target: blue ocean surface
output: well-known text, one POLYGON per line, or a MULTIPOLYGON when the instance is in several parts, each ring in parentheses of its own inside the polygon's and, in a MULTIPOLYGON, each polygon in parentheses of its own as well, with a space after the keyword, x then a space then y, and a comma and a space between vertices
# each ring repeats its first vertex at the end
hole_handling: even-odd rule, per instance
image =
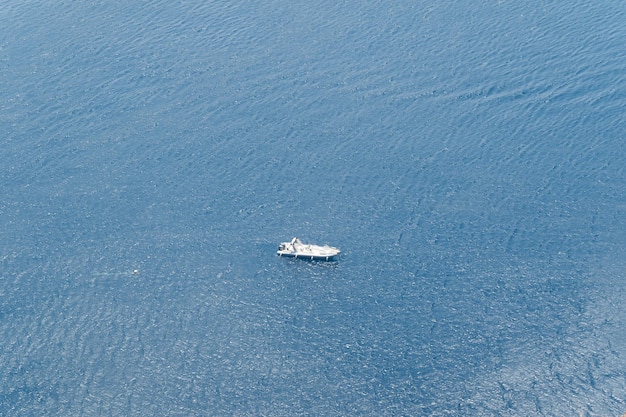
POLYGON ((626 27, 626 3, 617 0, 529 1, 280 1, 120 0, 64 1, 13 0, 0 7, 0 416, 621 416, 626 410, 626 27), (296 236, 309 243, 337 245, 343 252, 337 263, 306 262, 276 257, 277 244, 296 236))

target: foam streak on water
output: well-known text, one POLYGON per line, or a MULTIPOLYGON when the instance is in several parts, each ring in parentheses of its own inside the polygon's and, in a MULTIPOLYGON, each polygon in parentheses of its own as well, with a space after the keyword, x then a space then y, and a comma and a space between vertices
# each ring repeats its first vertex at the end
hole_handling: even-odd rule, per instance
POLYGON ((625 149, 626 68, 624 2, 403 1, 311 2, 138 1, 46 2, 19 0, 0 7, 0 349, 0 416, 111 415, 115 416, 298 415, 538 415, 618 416, 626 411, 623 314, 626 199, 625 149), (309 263, 275 257, 276 245, 293 237, 343 250, 338 263, 309 263))

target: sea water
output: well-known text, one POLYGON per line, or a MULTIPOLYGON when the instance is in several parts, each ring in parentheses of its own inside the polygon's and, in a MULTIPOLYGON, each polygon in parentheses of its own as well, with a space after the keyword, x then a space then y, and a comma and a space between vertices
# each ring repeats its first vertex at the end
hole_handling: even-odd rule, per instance
POLYGON ((626 289, 626 147, 626 4, 621 1, 276 1, 92 1, 88 2, 17 0, 0 5, 0 414, 4 416, 384 416, 619 416, 626 411, 626 317, 622 308, 626 289), (335 263, 313 263, 276 257, 276 246, 296 236, 309 243, 337 245, 343 253, 335 263))

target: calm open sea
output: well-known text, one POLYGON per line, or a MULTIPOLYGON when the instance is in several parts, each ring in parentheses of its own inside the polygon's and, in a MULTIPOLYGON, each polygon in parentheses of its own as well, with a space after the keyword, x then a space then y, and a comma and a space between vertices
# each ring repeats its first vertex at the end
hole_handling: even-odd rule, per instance
POLYGON ((626 411, 626 5, 622 0, 340 1, 104 0, 13 0, 0 7, 0 416, 619 416, 626 411), (344 251, 338 263, 310 263, 276 257, 276 246, 296 235, 306 242, 338 246, 344 251))

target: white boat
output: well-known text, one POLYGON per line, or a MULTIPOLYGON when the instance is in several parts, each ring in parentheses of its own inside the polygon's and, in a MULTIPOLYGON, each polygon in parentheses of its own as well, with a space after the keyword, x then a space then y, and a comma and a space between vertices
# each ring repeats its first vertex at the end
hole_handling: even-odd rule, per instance
POLYGON ((309 260, 331 261, 336 259, 336 258, 341 252, 338 248, 327 246, 329 245, 321 246, 309 244, 303 244, 296 236, 289 242, 284 242, 280 244, 277 253, 278 256, 299 258, 309 260))

